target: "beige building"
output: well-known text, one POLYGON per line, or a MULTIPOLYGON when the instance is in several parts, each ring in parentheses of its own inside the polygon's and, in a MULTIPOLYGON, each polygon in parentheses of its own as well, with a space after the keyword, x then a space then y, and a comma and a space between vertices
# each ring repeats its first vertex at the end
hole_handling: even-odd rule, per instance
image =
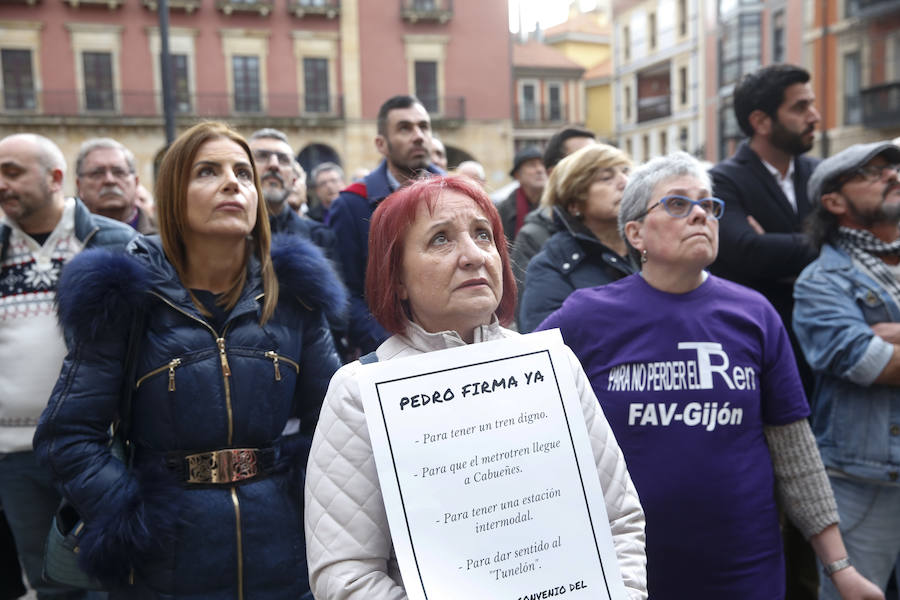
MULTIPOLYGON (((302 164, 308 168, 326 159, 341 163, 347 171, 374 166, 381 160, 373 145, 378 107, 391 95, 416 94, 432 114, 434 128, 447 147, 451 165, 469 157, 484 163, 490 185, 502 184, 514 155, 507 0, 392 0, 384 3, 361 0, 170 0, 170 36, 177 129, 181 131, 202 119, 226 120, 245 135, 263 126, 285 130, 302 164)), ((165 147, 161 95, 157 0, 5 0, 0 11, 0 99, 0 136, 29 130, 55 139, 71 162, 84 138, 114 136, 136 153, 141 181, 152 186, 155 167, 165 147)), ((70 177, 66 192, 74 192, 74 177, 70 177)))
POLYGON ((700 155, 704 152, 704 112, 702 108, 704 60, 704 44, 700 16, 703 0, 614 0, 613 5, 614 41, 613 80, 615 136, 617 143, 638 162, 679 149, 700 155))

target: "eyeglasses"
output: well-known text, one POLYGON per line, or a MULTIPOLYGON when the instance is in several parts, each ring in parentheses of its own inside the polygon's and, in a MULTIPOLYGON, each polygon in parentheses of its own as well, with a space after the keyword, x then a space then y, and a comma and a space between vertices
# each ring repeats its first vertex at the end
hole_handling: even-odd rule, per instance
POLYGON ((293 157, 286 153, 261 149, 253 151, 254 158, 260 163, 266 163, 269 161, 270 157, 274 155, 277 159, 278 163, 283 166, 289 166, 293 161, 293 157))
POLYGON ((721 199, 715 198, 703 198, 696 201, 686 197, 678 195, 670 195, 663 198, 638 215, 634 220, 638 220, 642 218, 659 205, 662 205, 665 211, 671 216, 677 218, 686 218, 691 212, 695 205, 699 206, 704 210, 708 217, 718 220, 724 212, 725 205, 721 199))
POLYGON ((112 177, 118 180, 124 180, 133 174, 133 172, 116 167, 99 167, 87 173, 80 174, 80 176, 94 181, 98 181, 104 178, 108 171, 112 176, 112 177))
POLYGON ((882 179, 885 171, 889 170, 895 173, 900 172, 900 164, 885 164, 881 165, 869 165, 858 167, 852 172, 852 176, 860 176, 868 182, 872 182, 882 179))

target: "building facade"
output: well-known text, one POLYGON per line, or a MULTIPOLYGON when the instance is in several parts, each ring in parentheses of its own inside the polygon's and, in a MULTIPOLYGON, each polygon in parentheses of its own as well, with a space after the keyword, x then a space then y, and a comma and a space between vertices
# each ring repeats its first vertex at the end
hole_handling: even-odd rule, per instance
MULTIPOLYGON (((434 128, 453 159, 475 158, 485 165, 490 184, 502 183, 513 157, 510 58, 507 0, 388 0, 382 3, 357 0, 170 0, 169 39, 178 130, 182 130, 202 119, 223 119, 246 135, 263 126, 284 129, 304 166, 335 159, 348 170, 375 166, 380 158, 373 145, 378 107, 391 95, 415 93, 431 112, 434 128)), ((28 130, 55 139, 71 162, 84 138, 99 136, 115 137, 135 152, 142 182, 150 184, 165 144, 162 111, 157 0, 9 0, 0 5, 1 136, 28 130)), ((68 194, 74 190, 74 177, 69 177, 68 194)))
POLYGON ((817 146, 822 155, 831 155, 853 144, 900 137, 900 3, 895 0, 805 0, 805 18, 806 31, 803 40, 804 62, 811 72, 819 110, 823 120, 817 146))
POLYGON ((679 149, 701 156, 705 155, 705 114, 702 109, 705 42, 700 18, 704 0, 615 0, 612 7, 614 28, 613 81, 615 136, 618 146, 627 151, 637 163, 679 149))

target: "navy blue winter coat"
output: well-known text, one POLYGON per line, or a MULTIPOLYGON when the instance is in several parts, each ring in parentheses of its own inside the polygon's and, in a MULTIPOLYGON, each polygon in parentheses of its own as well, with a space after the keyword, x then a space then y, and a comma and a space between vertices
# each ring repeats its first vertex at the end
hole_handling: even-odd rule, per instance
POLYGON ((138 238, 118 257, 102 251, 83 251, 64 269, 58 295, 60 319, 72 344, 35 436, 35 452, 86 523, 80 554, 83 568, 114 586, 113 598, 264 599, 299 598, 308 590, 302 515, 302 478, 312 434, 329 380, 339 366, 325 314, 343 309, 347 297, 331 266, 313 244, 293 236, 273 245, 272 257, 279 283, 279 302, 271 319, 259 326, 262 286, 258 261, 252 259, 242 296, 217 332, 197 310, 164 254, 158 237, 138 238), (273 474, 234 485, 191 485, 166 462, 175 456, 225 448, 275 448, 273 474), (109 453, 107 428, 117 415, 130 324, 135 306, 141 306, 146 317, 137 356, 130 436, 134 457, 131 470, 109 453), (287 420, 300 418, 300 435, 281 436, 287 420), (131 568, 135 584, 126 583, 131 568))
POLYGON ((575 290, 607 284, 631 274, 635 271, 633 264, 602 243, 579 221, 574 220, 561 210, 554 208, 554 222, 561 228, 544 245, 542 250, 529 262, 526 273, 524 289, 520 291, 520 305, 518 311, 518 328, 521 333, 530 333, 548 316, 561 307, 566 298, 575 290))

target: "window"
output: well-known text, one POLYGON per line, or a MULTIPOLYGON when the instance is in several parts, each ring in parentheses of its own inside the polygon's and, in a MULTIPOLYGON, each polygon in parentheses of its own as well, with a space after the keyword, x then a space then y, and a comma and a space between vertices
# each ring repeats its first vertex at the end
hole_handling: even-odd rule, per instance
POLYGON ((112 62, 112 54, 108 52, 82 52, 82 58, 84 82, 85 106, 86 110, 103 110, 108 111, 115 110, 115 101, 113 85, 112 62))
POLYGON ((624 88, 624 97, 625 113, 625 117, 626 121, 630 121, 632 116, 631 103, 631 87, 626 85, 624 88))
POLYGON ((427 111, 431 113, 439 113, 438 83, 437 62, 433 61, 415 61, 414 67, 415 79, 415 91, 416 97, 420 100, 427 111))
POLYGON ((646 69, 637 74, 637 122, 643 122, 670 116, 672 111, 672 93, 670 79, 670 70, 669 63, 665 62, 646 69))
POLYGON ((731 155, 733 149, 741 138, 742 134, 737 123, 732 104, 728 103, 723 105, 719 112, 719 157, 723 158, 731 155))
POLYGON ((238 112, 261 112, 259 78, 259 58, 255 56, 234 55, 232 59, 234 88, 233 88, 234 110, 238 112))
POLYGON ((645 161, 649 160, 651 155, 650 152, 650 138, 649 134, 644 134, 642 137, 642 149, 643 151, 642 160, 645 161))
POLYGON ((657 22, 656 13, 652 12, 648 14, 648 19, 647 23, 648 31, 649 48, 651 51, 656 49, 657 43, 657 22))
POLYGON ((780 63, 784 61, 785 57, 785 14, 784 10, 780 10, 774 13, 772 21, 772 37, 773 43, 772 60, 776 63, 780 63))
POLYGON ((519 111, 519 120, 526 122, 530 122, 537 121, 536 89, 536 85, 532 83, 523 83, 521 86, 521 91, 519 111))
POLYGON ((629 157, 633 157, 633 146, 631 138, 627 138, 625 143, 626 149, 627 154, 628 152, 629 157))
POLYGON ((304 106, 307 113, 330 113, 330 105, 328 71, 328 58, 315 58, 303 57, 304 82, 305 98, 304 106))
POLYGON ((678 27, 679 35, 683 37, 687 35, 688 25, 688 15, 687 0, 678 0, 678 27))
POLYGON ((681 105, 686 105, 688 102, 688 86, 687 67, 683 66, 679 68, 679 101, 681 105))
POLYGON ((862 123, 862 107, 860 94, 861 90, 861 70, 860 55, 859 51, 855 51, 844 55, 844 123, 847 125, 853 125, 862 123))
POLYGON ((563 117, 562 96, 562 86, 557 83, 549 83, 547 90, 548 99, 547 106, 547 119, 550 121, 561 121, 565 118, 563 117))
POLYGON ((689 135, 687 127, 681 127, 679 133, 679 146, 682 151, 688 151, 688 145, 689 135))
POLYGON ((191 99, 188 66, 188 56, 184 54, 173 54, 170 56, 173 81, 173 87, 176 112, 180 114, 187 114, 191 112, 191 99))
POLYGON ((659 154, 664 155, 668 153, 668 145, 667 132, 664 130, 659 132, 659 154))
POLYGON ((36 108, 35 88, 32 73, 32 57, 31 50, 23 49, 1 49, 0 54, 0 63, 2 67, 4 105, 7 110, 21 109, 32 109, 36 108))
POLYGON ((861 0, 845 0, 845 14, 844 16, 848 18, 856 16, 860 12, 860 8, 862 3, 861 0))
POLYGON ((743 74, 754 71, 761 64, 760 45, 760 38, 761 18, 759 13, 742 14, 736 18, 720 25, 719 54, 719 86, 723 87, 737 82, 743 74))
POLYGON ((631 42, 630 29, 626 24, 623 28, 623 52, 625 61, 629 61, 631 56, 630 49, 631 42))

